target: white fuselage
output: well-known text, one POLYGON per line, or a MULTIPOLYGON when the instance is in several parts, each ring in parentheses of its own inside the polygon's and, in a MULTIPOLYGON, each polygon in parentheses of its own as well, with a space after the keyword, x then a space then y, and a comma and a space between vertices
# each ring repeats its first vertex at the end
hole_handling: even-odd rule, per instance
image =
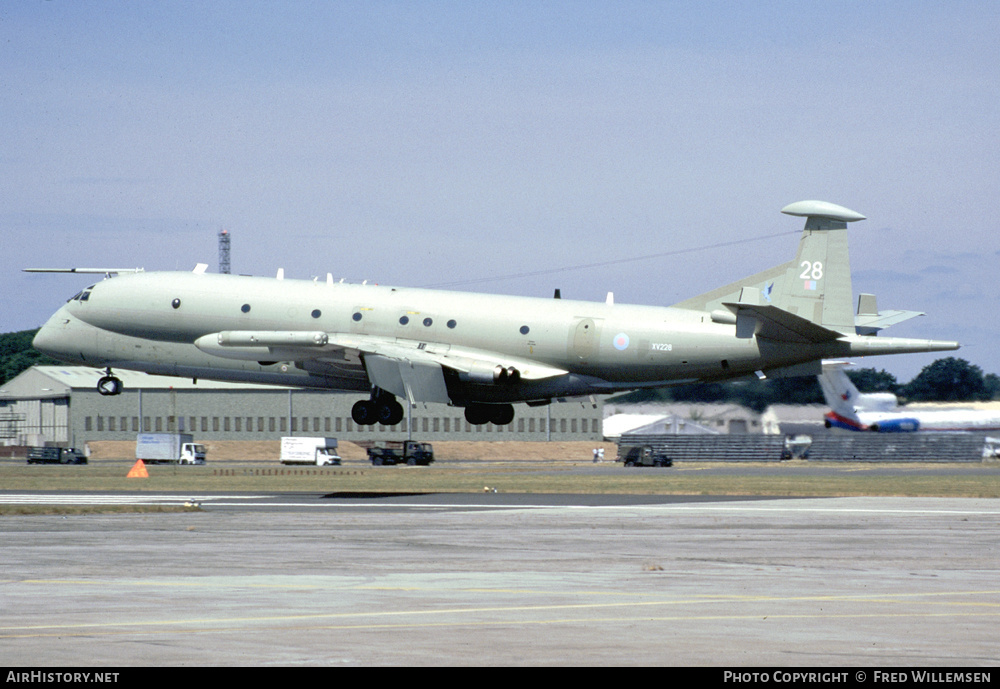
POLYGON ((1000 430, 1000 413, 984 410, 962 409, 950 410, 902 409, 894 412, 873 412, 859 411, 854 414, 854 419, 842 416, 828 415, 828 419, 835 419, 831 425, 852 430, 867 430, 879 432, 905 432, 928 431, 944 432, 955 431, 989 431, 1000 430))

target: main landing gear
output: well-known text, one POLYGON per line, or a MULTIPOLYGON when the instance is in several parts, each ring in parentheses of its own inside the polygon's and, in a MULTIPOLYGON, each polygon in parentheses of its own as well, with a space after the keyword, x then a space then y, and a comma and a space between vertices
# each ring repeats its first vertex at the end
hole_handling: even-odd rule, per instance
POLYGON ((359 425, 373 425, 377 424, 388 425, 396 425, 402 421, 404 414, 403 407, 392 394, 377 389, 373 392, 371 400, 363 400, 355 403, 352 409, 352 419, 359 425))
MULTIPOLYGON (((370 400, 362 400, 355 403, 352 408, 352 420, 360 426, 379 424, 389 426, 400 424, 404 416, 404 408, 392 394, 376 388, 373 392, 370 400)), ((465 408, 465 418, 470 424, 479 425, 490 423, 497 425, 509 425, 516 415, 512 404, 494 404, 470 403, 465 408)))
POLYGON ((513 405, 509 404, 488 404, 470 403, 465 408, 465 418, 470 424, 477 425, 488 423, 492 423, 496 425, 508 425, 513 421, 515 414, 513 405))
POLYGON ((100 378, 97 384, 97 391, 104 396, 116 396, 122 393, 123 388, 123 384, 121 380, 112 374, 111 368, 107 367, 105 375, 100 378))

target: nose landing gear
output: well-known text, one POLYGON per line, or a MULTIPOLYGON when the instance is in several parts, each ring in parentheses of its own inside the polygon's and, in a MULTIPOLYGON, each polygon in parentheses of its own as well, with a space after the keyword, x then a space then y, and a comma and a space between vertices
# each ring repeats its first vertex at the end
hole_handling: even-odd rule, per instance
POLYGON ((122 393, 123 389, 123 384, 120 378, 113 375, 110 367, 108 367, 105 375, 100 378, 97 384, 97 391, 103 396, 116 396, 122 393))

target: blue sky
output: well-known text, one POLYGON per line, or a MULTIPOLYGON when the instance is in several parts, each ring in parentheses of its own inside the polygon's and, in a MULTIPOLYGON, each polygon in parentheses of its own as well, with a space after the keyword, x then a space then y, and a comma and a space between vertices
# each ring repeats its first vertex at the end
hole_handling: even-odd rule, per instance
MULTIPOLYGON (((997 220, 1000 215, 1000 5, 990 2, 230 2, 25 1, 0 4, 0 237, 0 287, 3 291, 0 332, 36 327, 88 278, 23 274, 28 266, 103 266, 188 269, 198 262, 217 263, 216 232, 231 231, 233 272, 309 278, 317 274, 411 286, 448 284, 477 291, 550 296, 554 287, 573 298, 668 305, 793 257, 802 220, 778 213, 791 201, 822 198, 867 215, 850 229, 855 291, 875 292, 881 307, 923 310, 928 315, 890 329, 891 336, 957 339, 966 345, 957 355, 1000 374, 997 220)), ((861 360, 908 380, 937 355, 861 360)))

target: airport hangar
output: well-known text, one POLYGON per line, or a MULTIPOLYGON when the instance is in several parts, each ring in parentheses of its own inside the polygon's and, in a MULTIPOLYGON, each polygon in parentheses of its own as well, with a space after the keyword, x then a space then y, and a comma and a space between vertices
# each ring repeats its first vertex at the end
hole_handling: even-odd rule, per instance
POLYGON ((518 416, 509 426, 471 425, 465 419, 462 409, 441 404, 419 403, 411 410, 412 432, 408 430, 411 419, 405 418, 397 427, 356 425, 351 418, 351 406, 365 394, 187 379, 116 370, 125 385, 121 396, 103 396, 97 392, 97 381, 104 373, 103 369, 60 365, 32 367, 0 387, 0 445, 41 445, 45 443, 83 448, 88 441, 133 440, 139 432, 178 432, 194 434, 196 440, 272 440, 291 435, 335 437, 344 441, 417 439, 426 441, 443 440, 602 441, 603 399, 575 398, 538 407, 519 405, 518 416))

